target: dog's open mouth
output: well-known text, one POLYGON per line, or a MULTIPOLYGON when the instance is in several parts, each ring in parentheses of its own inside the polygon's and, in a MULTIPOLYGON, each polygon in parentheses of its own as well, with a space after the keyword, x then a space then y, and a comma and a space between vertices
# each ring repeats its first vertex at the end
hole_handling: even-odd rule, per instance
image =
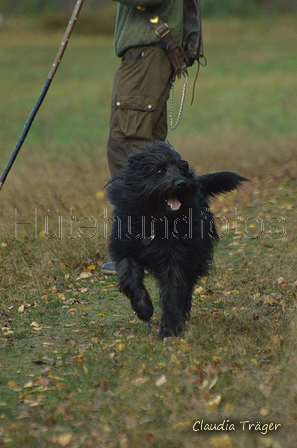
POLYGON ((177 198, 173 197, 169 197, 168 199, 165 199, 165 201, 167 205, 168 209, 173 210, 171 211, 176 211, 180 209, 181 205, 181 203, 177 198))

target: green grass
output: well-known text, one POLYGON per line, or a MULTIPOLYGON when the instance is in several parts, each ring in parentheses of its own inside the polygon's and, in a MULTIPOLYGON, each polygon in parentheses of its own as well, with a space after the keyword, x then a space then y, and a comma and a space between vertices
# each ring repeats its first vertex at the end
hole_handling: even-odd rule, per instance
MULTIPOLYGON (((295 448, 297 432, 296 320, 296 210, 297 64, 296 17, 249 20, 209 20, 204 23, 204 39, 208 66, 200 71, 194 106, 189 105, 195 70, 191 70, 185 110, 178 130, 169 133, 169 139, 200 173, 216 170, 234 170, 252 179, 240 192, 216 199, 212 205, 221 235, 211 276, 203 280, 194 293, 192 318, 181 337, 159 342, 157 335, 160 312, 156 283, 147 275, 146 282, 156 307, 151 330, 135 317, 126 298, 118 293, 115 277, 104 278, 100 272, 101 264, 107 257, 107 243, 104 233, 110 225, 111 208, 101 191, 109 176, 106 157, 112 77, 118 65, 110 39, 73 36, 51 87, 1 193, 0 206, 0 446, 23 447, 194 447, 295 448), (228 420, 235 425, 236 431, 192 431, 193 423, 203 419, 207 424, 228 420), (272 423, 283 425, 276 431, 242 430, 241 421, 272 423)), ((21 32, 2 29, 0 36, 0 167, 4 168, 47 76, 61 40, 60 34, 37 34, 25 29, 21 32)), ((182 86, 178 81, 175 92, 176 110, 182 86)))

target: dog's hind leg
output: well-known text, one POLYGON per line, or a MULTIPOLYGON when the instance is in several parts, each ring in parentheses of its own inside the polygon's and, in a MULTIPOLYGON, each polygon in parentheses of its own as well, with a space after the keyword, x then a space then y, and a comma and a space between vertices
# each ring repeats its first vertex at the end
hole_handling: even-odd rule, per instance
POLYGON ((193 288, 194 287, 190 288, 184 296, 183 311, 183 318, 184 322, 188 321, 190 320, 192 304, 192 294, 193 288))
POLYGON ((132 308, 140 319, 147 322, 151 319, 154 309, 148 292, 143 284, 144 272, 143 268, 132 258, 124 258, 116 263, 119 290, 127 296, 130 300, 132 308))

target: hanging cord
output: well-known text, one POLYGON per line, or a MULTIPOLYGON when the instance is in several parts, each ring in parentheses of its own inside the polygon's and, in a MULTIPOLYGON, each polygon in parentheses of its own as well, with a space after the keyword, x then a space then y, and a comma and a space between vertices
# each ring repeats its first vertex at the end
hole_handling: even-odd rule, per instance
POLYGON ((195 93, 196 83, 198 78, 200 67, 200 66, 205 67, 207 64, 207 60, 204 55, 203 55, 199 57, 198 61, 198 65, 196 75, 194 80, 192 93, 191 106, 193 105, 195 93))
POLYGON ((186 92, 187 82, 188 79, 187 72, 183 72, 184 79, 184 83, 181 100, 180 106, 177 118, 174 126, 173 123, 173 106, 174 90, 174 86, 176 79, 175 75, 171 81, 170 102, 170 107, 169 118, 170 126, 171 130, 175 130, 177 127, 180 121, 182 115, 184 104, 186 92))

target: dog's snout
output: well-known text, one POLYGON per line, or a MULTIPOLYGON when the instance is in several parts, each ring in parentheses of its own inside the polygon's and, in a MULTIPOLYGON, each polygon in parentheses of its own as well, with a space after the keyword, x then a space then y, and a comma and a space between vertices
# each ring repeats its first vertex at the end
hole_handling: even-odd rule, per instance
POLYGON ((180 188, 182 188, 186 186, 186 181, 181 179, 180 179, 176 181, 175 182, 175 187, 180 188))

